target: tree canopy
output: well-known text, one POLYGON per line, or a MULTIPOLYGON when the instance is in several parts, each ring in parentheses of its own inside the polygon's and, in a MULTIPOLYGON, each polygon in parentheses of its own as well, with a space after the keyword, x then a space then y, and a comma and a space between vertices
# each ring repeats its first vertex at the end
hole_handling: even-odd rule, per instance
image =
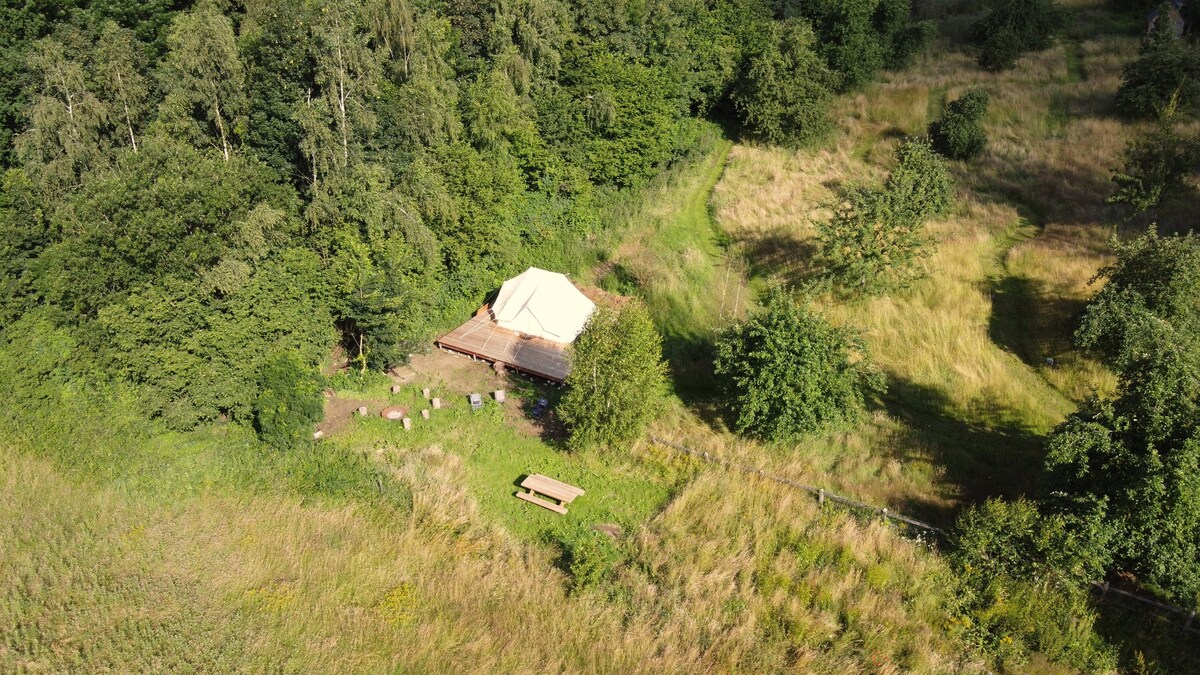
POLYGON ((820 259, 829 277, 844 289, 867 294, 878 294, 903 287, 923 275, 919 262, 932 253, 932 240, 924 231, 925 221, 946 211, 954 200, 954 182, 943 159, 934 153, 926 140, 905 141, 897 150, 895 166, 882 187, 851 185, 833 206, 833 217, 817 224, 820 259))
POLYGON ((1119 375, 1120 387, 1115 400, 1094 400, 1060 426, 1052 438, 1047 462, 1057 507, 1107 533, 1114 569, 1131 571, 1143 581, 1174 598, 1191 601, 1200 590, 1200 446, 1200 236, 1165 237, 1149 234, 1117 247, 1118 261, 1100 274, 1108 283, 1088 306, 1076 337, 1081 346, 1092 350, 1119 375))
POLYGON ((688 149, 707 115, 732 116, 746 133, 780 144, 810 141, 827 128, 826 111, 834 91, 865 83, 882 68, 897 65, 923 45, 931 24, 914 22, 909 0, 772 4, 762 0, 627 6, 534 0, 500 3, 463 0, 433 5, 402 0, 355 0, 228 3, 89 3, 71 0, 0 9, 0 165, 5 172, 0 193, 0 320, 11 322, 41 305, 87 349, 81 357, 144 390, 149 409, 180 429, 218 419, 252 422, 261 365, 274 349, 292 349, 309 365, 328 357, 336 344, 362 368, 396 365, 480 301, 506 277, 530 264, 569 270, 583 263, 601 226, 599 207, 615 193, 640 186, 688 149))
POLYGON ((781 441, 843 426, 858 419, 864 409, 866 394, 883 390, 882 377, 870 366, 864 342, 851 330, 833 326, 806 303, 798 302, 787 289, 776 286, 769 290, 760 309, 718 335, 715 371, 724 380, 738 432, 772 440, 781 441))
POLYGON ((661 339, 643 303, 630 299, 619 307, 598 306, 581 334, 577 337, 570 350, 571 370, 564 383, 568 389, 557 409, 569 429, 571 445, 575 447, 615 447, 632 442, 658 414, 666 391, 666 366, 662 359, 661 339))

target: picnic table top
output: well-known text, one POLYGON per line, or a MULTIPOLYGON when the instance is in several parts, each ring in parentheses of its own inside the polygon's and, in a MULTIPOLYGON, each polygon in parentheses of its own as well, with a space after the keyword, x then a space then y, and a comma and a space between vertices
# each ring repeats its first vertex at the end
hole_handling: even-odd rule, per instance
POLYGON ((584 490, 539 474, 531 474, 520 483, 521 487, 543 494, 566 503, 572 501, 575 497, 585 494, 584 490))

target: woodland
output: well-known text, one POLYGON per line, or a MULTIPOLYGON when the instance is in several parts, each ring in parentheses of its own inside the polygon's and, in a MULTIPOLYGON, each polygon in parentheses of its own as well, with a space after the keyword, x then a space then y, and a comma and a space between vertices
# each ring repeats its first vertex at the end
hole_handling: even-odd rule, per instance
POLYGON ((0 471, 0 671, 603 672, 1200 672, 1200 269, 1200 235, 1193 233, 1200 157, 1200 3, 1074 0, 5 0, 0 6, 0 471), (438 356, 432 341, 472 315, 505 281, 533 265, 626 299, 597 311, 569 354, 575 369, 561 388, 438 356), (565 517, 511 499, 517 477, 544 471, 589 489, 565 517), (923 532, 824 505, 779 484, 818 485, 928 524, 923 532), (429 385, 454 402, 410 433, 350 409, 419 405, 429 385), (675 445, 787 479, 768 486, 672 451, 675 445), (511 389, 514 402, 471 410, 463 397, 484 387, 511 389), (1143 600, 1116 604, 1111 588, 1143 600))

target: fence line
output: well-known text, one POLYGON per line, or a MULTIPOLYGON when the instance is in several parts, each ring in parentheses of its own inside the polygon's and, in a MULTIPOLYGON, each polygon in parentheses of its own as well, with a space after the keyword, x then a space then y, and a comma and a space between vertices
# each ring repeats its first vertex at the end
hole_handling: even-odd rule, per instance
POLYGON ((819 503, 830 502, 869 512, 889 520, 902 523, 913 527, 935 533, 944 538, 948 535, 945 531, 931 524, 879 507, 854 500, 825 489, 800 483, 777 475, 765 472, 760 468, 724 459, 705 451, 698 451, 676 443, 654 436, 649 437, 654 443, 708 462, 717 464, 784 485, 805 491, 817 497, 819 503))
POLYGON ((1161 614, 1173 615, 1175 619, 1183 623, 1183 631, 1195 634, 1200 634, 1200 622, 1195 621, 1197 611, 1190 611, 1117 588, 1112 588, 1108 582, 1097 582, 1093 581, 1090 585, 1092 589, 1100 592, 1100 601, 1104 602, 1111 593, 1141 604, 1137 606, 1132 606, 1119 603, 1112 603, 1128 609, 1151 611, 1161 614))
MULTIPOLYGON (((877 507, 845 497, 824 489, 804 484, 767 472, 760 468, 728 460, 705 451, 700 451, 651 435, 650 439, 653 443, 699 459, 807 492, 817 497, 819 504, 829 502, 870 512, 881 517, 934 533, 949 542, 950 537, 944 530, 930 524, 893 512, 886 508, 877 507)), ((1197 612, 1183 609, 1134 593, 1113 587, 1107 582, 1092 581, 1089 588, 1100 592, 1099 602, 1106 602, 1110 593, 1141 604, 1135 606, 1116 604, 1127 609, 1150 611, 1175 617, 1183 623, 1183 632, 1200 634, 1200 621, 1196 621, 1197 612)))

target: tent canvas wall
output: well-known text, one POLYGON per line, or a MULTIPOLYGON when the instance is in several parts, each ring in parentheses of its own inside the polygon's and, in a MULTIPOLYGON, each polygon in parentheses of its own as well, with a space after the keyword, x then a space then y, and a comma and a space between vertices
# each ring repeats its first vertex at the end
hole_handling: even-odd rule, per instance
POLYGON ((588 319, 595 309, 595 304, 576 288, 565 275, 531 267, 520 275, 504 282, 491 308, 492 316, 499 327, 565 344, 573 341, 583 329, 588 319))

